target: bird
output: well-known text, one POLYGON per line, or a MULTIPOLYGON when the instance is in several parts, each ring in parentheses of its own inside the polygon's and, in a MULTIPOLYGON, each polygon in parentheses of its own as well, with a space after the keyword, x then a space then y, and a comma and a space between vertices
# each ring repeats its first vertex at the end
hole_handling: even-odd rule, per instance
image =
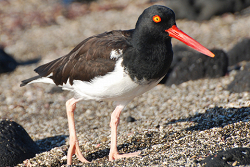
POLYGON ((66 108, 69 130, 69 148, 67 154, 67 163, 69 166, 72 162, 72 156, 75 154, 80 161, 84 163, 90 163, 81 153, 76 133, 74 118, 74 111, 76 107, 76 103, 83 100, 110 101, 116 106, 111 115, 110 123, 111 131, 111 143, 109 155, 109 162, 121 158, 136 157, 140 156, 140 150, 132 153, 119 154, 117 147, 117 129, 119 122, 121 113, 125 106, 136 97, 155 87, 167 73, 173 58, 171 39, 175 38, 196 50, 210 57, 214 57, 214 54, 177 27, 174 13, 169 7, 158 5, 152 5, 144 10, 137 21, 134 29, 124 30, 114 30, 89 37, 81 42, 71 51, 66 55, 38 67, 34 70, 38 75, 22 81, 21 86, 33 83, 49 83, 62 87, 62 89, 74 92, 74 97, 66 101, 66 108))

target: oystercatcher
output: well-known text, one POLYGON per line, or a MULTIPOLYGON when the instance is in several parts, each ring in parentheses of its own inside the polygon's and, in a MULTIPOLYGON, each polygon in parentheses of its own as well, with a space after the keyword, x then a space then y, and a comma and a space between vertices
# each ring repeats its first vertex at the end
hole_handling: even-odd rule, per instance
POLYGON ((74 92, 74 97, 70 99, 66 102, 66 109, 68 120, 70 138, 67 159, 67 165, 71 164, 72 160, 72 155, 76 154, 80 161, 85 162, 89 162, 83 156, 80 151, 79 144, 76 135, 74 119, 74 111, 76 107, 76 103, 82 100, 111 101, 115 103, 116 107, 111 116, 110 126, 111 128, 111 147, 109 155, 109 160, 115 160, 124 157, 128 157, 139 156, 140 151, 132 153, 123 154, 119 154, 117 148, 117 127, 119 123, 119 118, 122 110, 133 98, 142 94, 157 85, 167 72, 172 61, 173 55, 171 41, 171 37, 178 39, 194 49, 213 58, 214 54, 182 31, 178 29, 176 25, 174 12, 165 6, 155 5, 144 10, 142 14, 140 15, 136 24, 135 29, 127 30, 116 30, 89 37, 80 43, 68 54, 46 64, 42 65, 35 69, 38 75, 29 79, 22 81, 21 86, 32 83, 38 82, 54 84, 63 88, 74 92))

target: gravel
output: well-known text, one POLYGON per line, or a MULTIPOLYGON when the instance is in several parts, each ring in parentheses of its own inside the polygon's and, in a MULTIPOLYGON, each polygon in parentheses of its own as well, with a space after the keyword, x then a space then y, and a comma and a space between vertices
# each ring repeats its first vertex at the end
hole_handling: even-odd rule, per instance
MULTIPOLYGON (((83 101, 77 104, 75 115, 76 128, 82 154, 92 163, 84 165, 73 156, 73 165, 86 166, 200 166, 197 162, 218 151, 239 147, 250 147, 250 92, 233 93, 226 89, 238 73, 234 69, 227 76, 214 79, 201 79, 167 87, 163 85, 159 85, 141 96, 134 99, 126 108, 121 115, 118 137, 118 148, 121 153, 142 150, 141 157, 121 159, 112 162, 108 162, 108 156, 110 141, 110 129, 109 124, 111 112, 115 109, 112 103, 88 101, 83 101), (136 121, 127 121, 127 117, 132 117, 136 121)), ((2 33, 0 41, 6 45, 5 51, 13 55, 16 60, 26 60, 41 56, 42 60, 37 64, 18 67, 14 72, 0 75, 0 118, 13 120, 22 125, 31 137, 44 151, 18 165, 19 166, 66 166, 66 155, 68 147, 68 124, 65 109, 65 101, 72 97, 72 93, 55 89, 53 85, 41 84, 33 84, 20 88, 19 85, 21 80, 34 76, 33 69, 40 65, 67 53, 78 43, 89 36, 114 29, 128 29, 133 28, 138 17, 145 8, 151 5, 143 1, 128 1, 102 1, 93 2, 92 7, 96 5, 105 6, 117 4, 123 4, 124 9, 96 10, 70 20, 60 13, 55 18, 56 23, 40 25, 34 24, 21 29, 15 29, 10 33, 3 31, 6 27, 0 27, 2 33)), ((249 37, 250 15, 237 15, 228 14, 221 16, 215 17, 208 21, 198 22, 183 20, 177 20, 178 27, 210 49, 218 48, 227 51, 243 38, 249 37)), ((53 5, 56 1, 44 1, 28 0, 21 4, 31 10, 41 12, 47 5, 53 5), (34 8, 41 3, 41 8, 34 8), (34 7, 30 7, 32 3, 34 7)), ((13 8, 13 4, 24 1, 8 1, 8 4, 0 8, 8 19, 8 11, 13 8)), ((177 40, 173 40, 173 45, 180 44, 177 40)))

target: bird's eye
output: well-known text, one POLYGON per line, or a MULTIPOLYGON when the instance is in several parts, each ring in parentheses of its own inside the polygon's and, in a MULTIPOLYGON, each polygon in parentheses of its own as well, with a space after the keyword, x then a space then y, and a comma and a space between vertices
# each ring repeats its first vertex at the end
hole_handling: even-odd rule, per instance
POLYGON ((154 17, 152 18, 155 23, 157 23, 161 22, 161 17, 158 15, 154 15, 156 16, 152 16, 154 17))

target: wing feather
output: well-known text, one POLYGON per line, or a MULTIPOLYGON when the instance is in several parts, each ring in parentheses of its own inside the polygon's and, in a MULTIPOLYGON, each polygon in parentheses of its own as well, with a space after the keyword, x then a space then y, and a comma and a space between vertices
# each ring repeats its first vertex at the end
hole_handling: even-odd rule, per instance
POLYGON ((55 60, 41 66, 40 66, 34 70, 42 77, 49 77, 53 80, 56 85, 61 85, 69 80, 69 81, 72 86, 74 80, 90 81, 97 76, 102 76, 109 72, 114 71, 116 61, 110 58, 110 54, 113 49, 122 49, 124 52, 128 47, 132 47, 129 43, 133 30, 129 30, 125 31, 117 30, 119 31, 115 31, 105 32, 105 33, 90 37, 86 39, 80 43, 68 54, 55 60))

